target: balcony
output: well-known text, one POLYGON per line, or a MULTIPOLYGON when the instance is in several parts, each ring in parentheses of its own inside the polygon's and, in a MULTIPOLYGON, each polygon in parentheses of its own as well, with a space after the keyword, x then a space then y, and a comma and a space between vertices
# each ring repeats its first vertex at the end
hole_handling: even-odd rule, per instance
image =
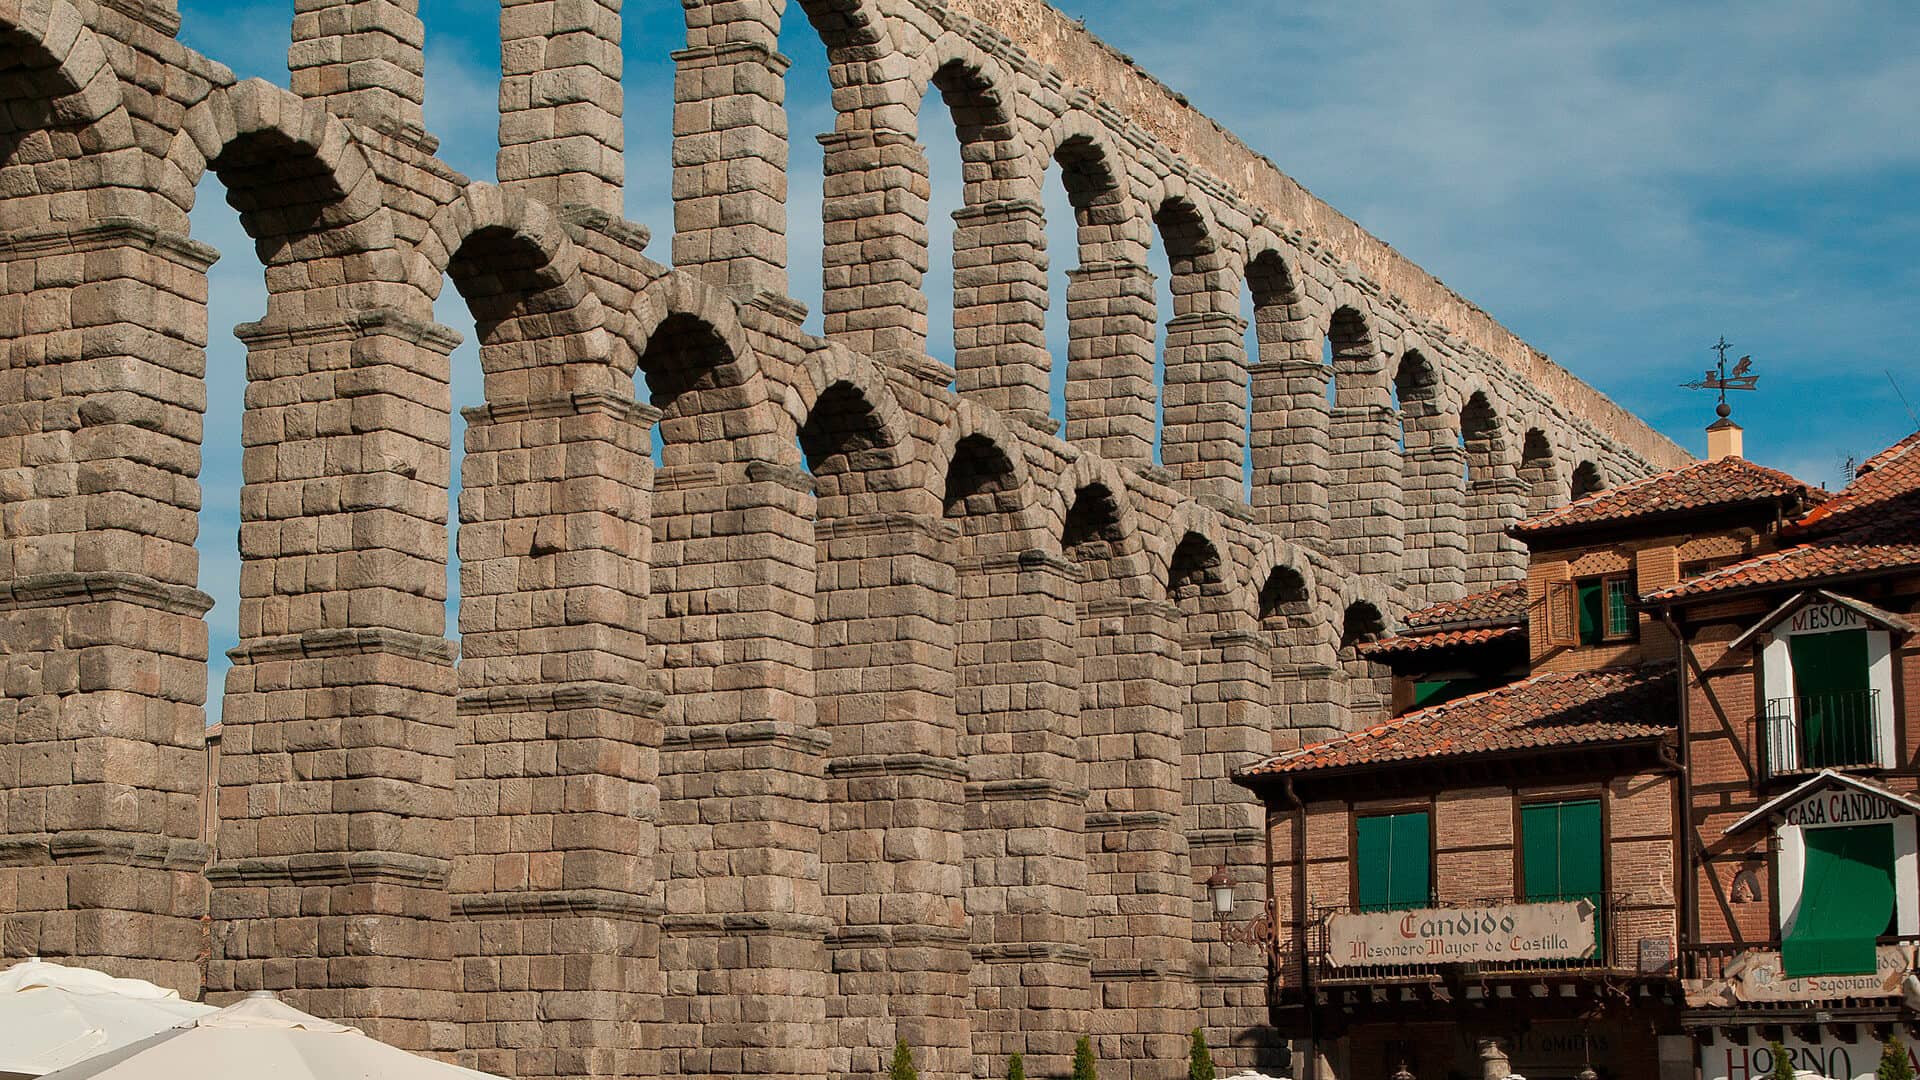
POLYGON ((1768 699, 1762 718, 1763 775, 1769 778, 1817 772, 1826 768, 1845 769, 1878 768, 1885 764, 1880 693, 1872 688, 1846 691, 1802 694, 1794 697, 1768 699))
POLYGON ((1414 911, 1384 912, 1352 907, 1320 907, 1306 929, 1306 945, 1316 986, 1437 983, 1450 978, 1486 979, 1507 976, 1533 976, 1556 972, 1572 974, 1609 971, 1617 967, 1608 957, 1619 955, 1613 914, 1624 898, 1580 898, 1554 903, 1506 897, 1480 901, 1461 902, 1414 911), (1448 935, 1421 934, 1417 927, 1405 934, 1385 935, 1383 954, 1401 954, 1374 963, 1358 958, 1352 935, 1338 920, 1348 916, 1367 916, 1388 921, 1395 916, 1426 922, 1459 917, 1472 925, 1462 927, 1461 941, 1506 939, 1526 944, 1503 955, 1482 956, 1471 953, 1449 954, 1448 935), (1554 939, 1590 920, 1590 948, 1578 949, 1582 937, 1570 937, 1570 944, 1554 948, 1554 939), (1496 924, 1523 907, 1531 910, 1513 928, 1489 933, 1488 918, 1496 924), (1585 912, 1577 915, 1568 909, 1544 914, 1558 917, 1540 918, 1545 908, 1573 909, 1584 905, 1585 912))

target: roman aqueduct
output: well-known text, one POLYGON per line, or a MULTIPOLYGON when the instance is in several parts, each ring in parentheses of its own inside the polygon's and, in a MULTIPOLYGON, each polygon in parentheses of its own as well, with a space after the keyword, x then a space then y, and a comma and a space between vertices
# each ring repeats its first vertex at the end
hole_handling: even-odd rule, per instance
POLYGON ((258 987, 397 1043, 512 1076, 876 1076, 900 1037, 930 1078, 997 1077, 1016 1050, 1034 1075, 1063 1075, 1076 1036, 1093 1035, 1109 1079, 1182 1076, 1186 1033, 1203 1025, 1228 1065, 1268 1063, 1263 950, 1221 936, 1260 913, 1261 817, 1225 776, 1242 762, 1378 714, 1382 681, 1351 648, 1408 610, 1518 573, 1506 523, 1583 491, 1685 460, 1680 450, 1548 360, 1039 0, 688 0, 675 102, 622 101, 619 0, 502 0, 498 183, 472 183, 440 162, 425 125, 417 0, 297 0, 288 90, 232 73, 179 43, 173 0, 0 0, 0 778, 0 950, 90 963, 219 998, 258 987), (247 325, 239 644, 227 682, 213 815, 203 814, 208 603, 197 569, 209 264, 187 216, 206 175, 216 173, 252 240, 270 292, 264 317, 247 325), (787 288, 783 19, 806 19, 827 47, 837 121, 825 144, 823 339, 806 334, 787 288), (929 191, 923 107, 937 91, 959 130, 966 205, 954 218, 954 364, 926 355, 929 191), (621 218, 623 109, 674 109, 672 244, 621 218), (476 335, 486 398, 451 446, 450 352, 476 335), (1071 259, 1066 355, 1046 347, 1047 259, 1071 259), (460 470, 458 644, 445 620, 449 479, 460 470), (1046 252, 1041 192, 1065 183, 1079 250, 1046 252), (1211 918, 1202 881, 1222 865, 1241 883, 1232 919, 1211 918), (1159 326, 1147 250, 1165 246, 1177 314, 1159 326), (469 305, 473 327, 436 325, 432 303, 448 280, 469 305), (1252 291, 1258 355, 1246 355, 1241 293, 1252 291), (1064 416, 1050 399, 1053 367, 1065 364, 1064 416))

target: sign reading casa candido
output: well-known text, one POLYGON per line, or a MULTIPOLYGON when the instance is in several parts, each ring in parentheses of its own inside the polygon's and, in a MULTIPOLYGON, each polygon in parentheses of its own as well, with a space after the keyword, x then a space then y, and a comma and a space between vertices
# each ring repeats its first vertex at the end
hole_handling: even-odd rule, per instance
POLYGON ((1592 954, 1596 941, 1595 907, 1589 900, 1334 915, 1328 921, 1326 956, 1331 965, 1341 967, 1389 966, 1578 959, 1592 954))

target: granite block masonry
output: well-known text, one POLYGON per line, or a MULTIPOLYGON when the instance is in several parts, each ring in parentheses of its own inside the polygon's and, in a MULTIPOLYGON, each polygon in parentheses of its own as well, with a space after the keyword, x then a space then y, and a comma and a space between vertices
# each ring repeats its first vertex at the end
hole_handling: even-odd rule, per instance
POLYGON ((1352 647, 1408 610, 1514 573, 1519 552, 1502 530, 1522 510, 1683 461, 1682 452, 1291 180, 1070 20, 1035 0, 690 0, 671 102, 626 99, 618 0, 502 0, 498 184, 470 182, 435 157, 416 0, 297 0, 284 90, 182 46, 173 0, 0 0, 0 939, 0 952, 83 962, 222 1002, 257 987, 396 1043, 513 1077, 878 1076, 903 1038, 930 1080, 993 1075, 1014 1051, 1038 1074, 1062 1074, 1082 1033, 1116 1080, 1175 1076, 1197 1025, 1227 1068, 1273 1065, 1263 951, 1223 936, 1201 883, 1220 865, 1240 884, 1233 921, 1260 913, 1258 807, 1224 777, 1256 757, 1379 715, 1379 677, 1352 647), (189 213, 211 172, 240 216, 269 299, 248 325, 241 453, 240 613, 215 776, 203 756, 208 638, 200 513, 210 248, 190 236, 189 213), (828 50, 836 121, 824 144, 822 339, 804 333, 788 272, 788 151, 783 19, 804 19, 828 50), (964 149, 964 211, 935 228, 922 127, 952 117, 964 149), (926 355, 930 243, 955 246, 955 366, 926 355), (623 177, 671 158, 673 222, 622 221, 623 177), (477 337, 485 398, 451 444, 450 355, 477 337), (1064 183, 1077 227, 1074 251, 1046 251, 1043 190, 1064 183), (672 146, 624 147, 626 109, 672 109, 672 146), (462 559, 457 650, 443 614, 449 527, 462 559), (1152 245, 1168 250, 1175 317, 1157 326, 1152 245), (433 301, 450 282, 473 325, 437 325, 433 301), (1070 345, 1054 356, 1042 332, 1048 306, 1065 305, 1070 345), (649 224, 672 227, 670 267, 648 257, 649 224), (1050 259, 1071 266, 1065 297, 1047 295, 1050 259), (1051 414, 1053 365, 1065 365, 1065 415, 1051 414))

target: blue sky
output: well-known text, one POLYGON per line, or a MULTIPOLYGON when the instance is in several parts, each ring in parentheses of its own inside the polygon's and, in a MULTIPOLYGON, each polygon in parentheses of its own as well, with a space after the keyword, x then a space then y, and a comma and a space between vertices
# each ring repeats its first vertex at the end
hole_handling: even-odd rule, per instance
MULTIPOLYGON (((1914 429, 1887 373, 1920 409, 1920 372, 1912 330, 1920 318, 1920 49, 1920 4, 1864 3, 1432 3, 1428 0, 1060 0, 1058 5, 1275 161, 1280 168, 1477 303, 1543 351, 1697 453, 1713 401, 1676 387, 1708 366, 1719 334, 1755 357, 1761 390, 1735 401, 1750 457, 1819 483, 1837 484, 1847 456, 1863 457, 1914 429)), ((214 695, 235 630, 239 420, 245 355, 226 328, 261 317, 265 292, 248 243, 211 179, 194 212, 194 234, 229 254, 213 271, 201 579, 213 596, 214 695)), ((494 178, 497 2, 426 0, 428 119, 448 163, 477 179, 494 178)), ((680 3, 626 0, 627 215, 653 229, 652 257, 670 259, 671 52, 685 43, 680 3)), ((794 296, 818 310, 820 150, 812 135, 832 129, 823 49, 796 13, 780 45, 795 62, 788 81, 792 139, 789 233, 794 296)), ((292 3, 182 0, 183 40, 235 69, 283 85, 292 3)), ((935 223, 958 207, 958 149, 937 105, 922 128, 933 161, 935 223)), ((1048 194, 1055 299, 1049 335, 1063 342, 1062 295, 1072 247, 1065 200, 1056 182, 1048 194)), ((929 285, 933 353, 950 358, 949 251, 937 226, 929 285)), ((456 355, 455 406, 478 404, 477 361, 470 341, 456 355)), ((448 288, 438 318, 471 337, 472 324, 448 288)))

